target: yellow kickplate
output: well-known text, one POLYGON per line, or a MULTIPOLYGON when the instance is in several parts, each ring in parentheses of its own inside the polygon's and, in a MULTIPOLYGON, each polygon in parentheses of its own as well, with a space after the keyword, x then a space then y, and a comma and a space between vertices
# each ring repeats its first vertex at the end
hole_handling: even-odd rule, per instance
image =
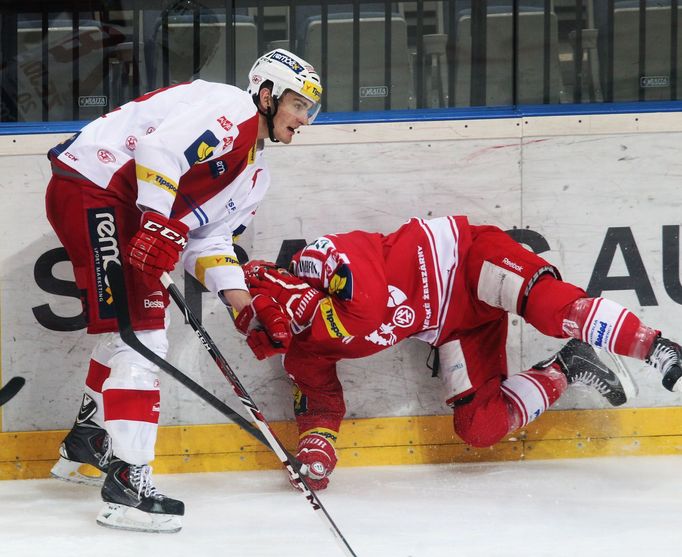
MULTIPOLYGON (((549 411, 524 429, 511 435, 493 447, 480 449, 469 447, 453 433, 452 417, 448 415, 355 419, 343 421, 338 442, 339 466, 358 466, 497 461, 608 456, 682 454, 682 407, 665 408, 549 411)), ((168 426, 159 428, 154 472, 169 473, 276 469, 282 465, 270 450, 256 441, 234 424, 168 426)), ((57 461, 59 445, 66 431, 0 432, 0 479, 23 479, 48 477, 52 465, 57 461)), ((294 422, 278 422, 271 425, 288 450, 293 451, 298 440, 294 422)), ((82 472, 96 477, 95 468, 82 472)))

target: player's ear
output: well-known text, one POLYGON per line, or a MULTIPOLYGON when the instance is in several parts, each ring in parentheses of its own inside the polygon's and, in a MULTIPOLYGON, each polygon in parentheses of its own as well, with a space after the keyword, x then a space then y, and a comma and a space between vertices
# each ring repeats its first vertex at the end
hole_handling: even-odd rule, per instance
POLYGON ((259 100, 262 108, 265 112, 268 108, 272 108, 272 92, 270 88, 266 87, 262 87, 259 92, 259 100))

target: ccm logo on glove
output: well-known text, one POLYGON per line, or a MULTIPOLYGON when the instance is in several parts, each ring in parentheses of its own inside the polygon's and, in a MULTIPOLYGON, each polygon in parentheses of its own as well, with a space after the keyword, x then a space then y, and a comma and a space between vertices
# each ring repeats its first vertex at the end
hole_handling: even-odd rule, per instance
MULTIPOLYGON (((152 220, 149 220, 143 223, 143 229, 156 234, 178 245, 181 251, 187 246, 187 240, 186 235, 177 232, 173 229, 152 220)), ((177 226, 178 222, 176 221, 175 225, 177 226)))
POLYGON ((142 272, 146 277, 150 277, 149 286, 155 287, 157 281, 163 272, 170 272, 178 261, 181 252, 187 244, 188 227, 182 222, 151 211, 143 212, 140 229, 132 238, 128 248, 128 260, 130 264, 142 272))

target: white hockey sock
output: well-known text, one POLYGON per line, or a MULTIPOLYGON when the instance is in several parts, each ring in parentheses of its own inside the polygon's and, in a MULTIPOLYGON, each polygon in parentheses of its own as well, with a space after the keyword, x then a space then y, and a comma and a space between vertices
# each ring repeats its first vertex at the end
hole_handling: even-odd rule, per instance
POLYGON ((566 378, 562 372, 553 366, 540 370, 530 370, 513 375, 505 380, 500 386, 515 411, 516 419, 512 419, 512 431, 526 425, 534 420, 558 399, 565 390, 567 386, 566 378))

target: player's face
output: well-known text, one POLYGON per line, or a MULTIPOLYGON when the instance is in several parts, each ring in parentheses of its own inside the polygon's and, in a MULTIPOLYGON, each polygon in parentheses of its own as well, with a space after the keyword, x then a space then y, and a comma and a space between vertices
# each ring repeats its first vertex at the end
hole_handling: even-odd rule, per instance
POLYGON ((290 144, 296 131, 300 126, 309 124, 309 120, 311 112, 314 108, 314 103, 302 96, 292 91, 286 91, 279 100, 278 108, 274 118, 274 137, 284 144, 290 144))

